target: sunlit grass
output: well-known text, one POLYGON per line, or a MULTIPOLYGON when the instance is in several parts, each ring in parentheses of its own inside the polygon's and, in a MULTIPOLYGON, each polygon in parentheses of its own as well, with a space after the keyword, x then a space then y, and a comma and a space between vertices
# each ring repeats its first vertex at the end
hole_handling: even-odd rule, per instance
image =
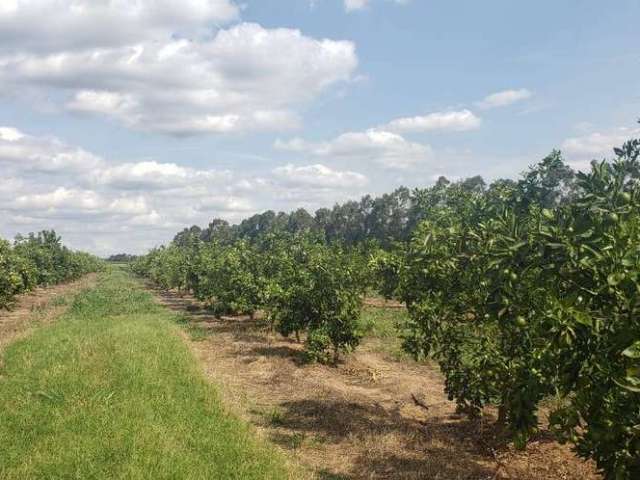
POLYGON ((373 306, 363 306, 361 317, 361 322, 365 335, 378 338, 389 339, 398 337, 405 327, 408 317, 407 309, 401 308, 392 308, 373 306))
POLYGON ((380 351, 399 361, 408 361, 412 360, 410 355, 403 350, 402 345, 402 337, 407 327, 408 315, 406 309, 381 306, 372 306, 363 306, 360 322, 365 339, 369 339, 374 341, 375 350, 380 351))
POLYGON ((259 442, 242 422, 225 412, 213 387, 207 383, 194 359, 178 335, 175 315, 154 303, 150 295, 142 290, 122 270, 112 269, 102 275, 97 287, 79 294, 72 302, 69 311, 53 325, 38 329, 29 337, 7 347, 0 377, 0 479, 54 478, 183 479, 271 479, 287 477, 282 457, 270 447, 259 442))

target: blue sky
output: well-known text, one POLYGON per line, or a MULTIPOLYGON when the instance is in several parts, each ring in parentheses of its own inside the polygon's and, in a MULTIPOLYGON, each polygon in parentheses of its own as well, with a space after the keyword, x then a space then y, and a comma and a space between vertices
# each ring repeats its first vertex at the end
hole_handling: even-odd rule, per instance
POLYGON ((5 0, 0 7, 0 221, 1 237, 42 228, 56 228, 71 245, 103 254, 121 251, 139 252, 167 240, 184 225, 205 224, 215 215, 234 221, 266 209, 318 208, 368 193, 388 192, 400 185, 427 186, 440 175, 456 178, 480 174, 489 179, 515 176, 554 148, 561 148, 570 164, 581 169, 593 158, 602 158, 625 138, 640 135, 636 121, 640 114, 640 2, 625 0, 609 3, 594 1, 559 2, 374 0, 291 0, 235 2, 231 0, 102 0, 5 0))

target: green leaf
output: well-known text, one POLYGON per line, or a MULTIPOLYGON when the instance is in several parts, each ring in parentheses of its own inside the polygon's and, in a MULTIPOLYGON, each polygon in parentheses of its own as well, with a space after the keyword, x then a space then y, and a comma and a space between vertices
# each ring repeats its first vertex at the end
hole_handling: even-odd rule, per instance
POLYGON ((636 393, 640 393, 640 386, 625 385, 619 384, 621 387, 632 392, 636 393))
POLYGON ((625 277, 625 275, 620 273, 612 273, 614 274, 609 274, 607 277, 607 281, 610 286, 617 286, 625 277))
POLYGON ((636 341, 636 342, 624 350, 622 353, 623 356, 634 359, 640 359, 640 341, 636 341))
POLYGON ((626 372, 627 377, 630 378, 635 379, 639 384, 640 382, 640 366, 634 366, 627 369, 626 372))
POLYGON ((633 267, 635 264, 635 255, 636 255, 634 251, 630 251, 628 252, 627 252, 623 258, 622 257, 621 264, 625 267, 633 267))
POLYGON ((576 311, 574 315, 576 322, 582 325, 589 327, 593 327, 593 320, 591 316, 585 312, 576 311))

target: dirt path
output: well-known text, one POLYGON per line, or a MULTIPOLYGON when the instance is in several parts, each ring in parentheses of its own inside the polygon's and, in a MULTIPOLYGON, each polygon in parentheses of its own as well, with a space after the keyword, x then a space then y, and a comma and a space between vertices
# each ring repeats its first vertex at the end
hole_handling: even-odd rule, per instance
POLYGON ((74 282, 42 288, 38 288, 31 292, 18 296, 15 306, 10 310, 0 310, 0 352, 10 342, 28 333, 34 324, 51 321, 59 316, 68 308, 69 298, 80 291, 95 285, 97 274, 90 274, 74 282))
POLYGON ((599 479, 592 466, 577 459, 568 449, 553 442, 548 434, 542 434, 522 452, 516 452, 497 436, 490 421, 471 421, 455 413, 455 405, 447 400, 437 368, 428 365, 396 361, 379 352, 373 341, 367 342, 337 368, 314 364, 301 364, 301 345, 270 333, 260 320, 252 321, 245 317, 225 317, 218 320, 199 309, 196 302, 173 293, 155 290, 162 303, 175 310, 189 313, 190 327, 199 333, 189 343, 202 362, 208 376, 221 387, 221 394, 232 409, 255 425, 260 432, 294 456, 310 470, 309 478, 328 479, 489 479, 506 478, 522 480, 557 479, 599 479), (417 407, 412 395, 430 408, 417 407))

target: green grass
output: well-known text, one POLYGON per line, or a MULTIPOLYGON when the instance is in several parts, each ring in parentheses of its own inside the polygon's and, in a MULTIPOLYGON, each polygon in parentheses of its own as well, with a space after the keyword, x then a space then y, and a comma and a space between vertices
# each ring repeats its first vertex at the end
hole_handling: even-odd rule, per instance
POLYGON ((366 336, 374 337, 384 339, 388 339, 398 337, 402 330, 408 318, 408 314, 405 309, 370 306, 364 306, 362 310, 361 323, 364 332, 366 336))
POLYGON ((39 328, 29 337, 6 347, 0 379, 0 478, 5 479, 275 479, 288 477, 283 457, 270 446, 258 441, 246 425, 225 411, 213 387, 206 382, 198 365, 177 333, 177 317, 157 304, 121 269, 111 268, 102 274, 96 287, 81 293, 73 300, 67 313, 50 326, 39 328))
POLYGON ((198 342, 204 341, 208 339, 212 334, 210 330, 202 326, 191 324, 184 327, 189 335, 191 341, 198 342))
POLYGON ((393 308, 381 306, 363 306, 360 323, 364 336, 377 341, 376 346, 376 350, 386 354, 398 361, 413 361, 410 355, 403 350, 402 345, 402 337, 405 330, 408 319, 408 312, 403 308, 393 308))

